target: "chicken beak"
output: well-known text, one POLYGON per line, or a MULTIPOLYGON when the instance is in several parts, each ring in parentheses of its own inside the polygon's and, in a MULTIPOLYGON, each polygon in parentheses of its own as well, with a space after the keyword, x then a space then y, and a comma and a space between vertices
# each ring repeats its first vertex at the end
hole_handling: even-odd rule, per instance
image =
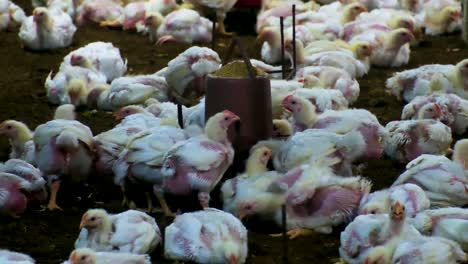
POLYGON ((70 264, 75 264, 77 259, 76 254, 77 253, 73 252, 72 253, 70 256, 69 260, 70 264))
POLYGON ((399 202, 397 201, 393 209, 393 211, 392 213, 395 218, 401 220, 403 218, 404 212, 403 205, 399 202))
POLYGON ((244 210, 240 209, 239 212, 239 219, 242 220, 247 216, 247 214, 244 210))
POLYGON ((228 264, 237 264, 238 262, 238 258, 235 256, 230 256, 228 262, 228 264))
POLYGON ((85 220, 82 220, 80 223, 79 228, 80 230, 86 226, 85 220))
POLYGON ((439 104, 435 103, 437 104, 434 104, 434 105, 436 109, 436 117, 439 118, 442 116, 442 110, 439 104))

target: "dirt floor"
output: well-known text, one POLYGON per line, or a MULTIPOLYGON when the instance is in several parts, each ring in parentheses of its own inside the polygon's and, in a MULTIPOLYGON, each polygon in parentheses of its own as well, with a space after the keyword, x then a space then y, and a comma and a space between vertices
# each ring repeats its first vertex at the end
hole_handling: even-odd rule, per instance
MULTIPOLYGON (((71 51, 93 41, 108 41, 120 48, 122 55, 128 59, 129 73, 153 73, 165 66, 167 62, 190 45, 169 45, 162 47, 155 47, 149 43, 148 39, 135 33, 95 27, 88 27, 77 30, 73 45, 66 49, 40 53, 27 52, 21 48, 16 32, 0 32, 0 120, 13 119, 24 121, 32 130, 38 125, 51 119, 55 107, 47 102, 44 86, 44 82, 50 70, 56 70, 63 57, 71 51)), ((69 253, 73 250, 73 244, 79 232, 78 227, 81 215, 90 207, 103 207, 112 212, 118 212, 124 210, 120 206, 120 193, 111 183, 103 184, 98 175, 92 175, 90 184, 86 186, 63 186, 58 200, 64 212, 38 212, 37 207, 31 206, 21 219, 0 218, 0 247, 27 253, 36 259, 38 263, 58 263, 68 258, 69 253)), ((361 94, 358 102, 352 107, 365 108, 376 114, 383 126, 390 121, 399 119, 403 104, 384 91, 384 82, 393 72, 430 63, 452 64, 468 57, 468 53, 458 35, 429 38, 419 47, 412 49, 410 64, 403 68, 391 69, 372 68, 368 76, 360 80, 361 94)), ((289 263, 333 263, 338 259, 339 235, 345 226, 336 228, 332 235, 317 235, 296 239, 288 243, 289 263)), ((282 238, 271 238, 268 234, 280 231, 274 227, 249 221, 249 254, 248 263, 282 263, 282 238)), ((379 160, 370 161, 362 174, 374 181, 374 189, 380 189, 390 185, 393 180, 403 171, 404 166, 385 157, 379 160)), ((111 128, 115 123, 110 113, 94 113, 81 108, 78 119, 90 127, 96 134, 111 128)), ((227 19, 231 29, 247 32, 252 31, 254 19, 243 15, 232 15, 227 19), (237 21, 248 21, 240 25, 237 21)), ((249 52, 252 57, 258 57, 259 47, 255 44, 253 36, 243 36, 249 45, 249 52)), ((8 159, 9 147, 6 138, 0 138, 0 161, 8 159)), ((164 259, 160 248, 152 254, 153 263, 173 263, 164 259)), ((171 221, 159 215, 154 215, 162 228, 171 221)), ((223 56, 227 41, 222 41, 215 49, 223 56)), ((16 2, 30 12, 30 1, 23 0, 16 2)))

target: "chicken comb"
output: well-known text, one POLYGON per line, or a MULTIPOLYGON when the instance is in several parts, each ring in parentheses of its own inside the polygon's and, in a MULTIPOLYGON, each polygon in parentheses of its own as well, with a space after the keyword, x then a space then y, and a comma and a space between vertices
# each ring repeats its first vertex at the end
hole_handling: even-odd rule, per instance
POLYGON ((291 94, 287 96, 282 100, 282 103, 285 103, 294 97, 295 96, 291 94))
POLYGON ((222 113, 225 115, 232 116, 236 116, 236 114, 228 110, 224 110, 222 113))

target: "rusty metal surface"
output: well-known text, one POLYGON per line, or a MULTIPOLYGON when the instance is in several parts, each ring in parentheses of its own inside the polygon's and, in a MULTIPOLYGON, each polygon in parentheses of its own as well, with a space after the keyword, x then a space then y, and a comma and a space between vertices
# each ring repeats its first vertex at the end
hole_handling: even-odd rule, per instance
POLYGON ((272 133, 272 118, 271 101, 270 80, 264 77, 251 79, 249 78, 232 78, 216 77, 209 75, 207 77, 207 86, 205 102, 206 106, 205 113, 206 120, 213 115, 219 112, 227 109, 238 115, 241 119, 240 134, 236 136, 235 127, 231 126, 228 131, 229 137, 237 153, 238 152, 244 152, 249 150, 257 141, 270 138, 272 133))

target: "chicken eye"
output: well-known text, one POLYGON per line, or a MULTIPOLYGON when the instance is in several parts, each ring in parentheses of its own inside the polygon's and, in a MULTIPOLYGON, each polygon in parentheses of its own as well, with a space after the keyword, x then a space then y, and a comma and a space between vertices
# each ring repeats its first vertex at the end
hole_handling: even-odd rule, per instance
POLYGON ((82 256, 81 259, 81 260, 85 260, 86 258, 86 256, 82 256))
POLYGON ((428 111, 430 112, 433 112, 433 109, 431 108, 430 107, 428 111))
POLYGON ((8 129, 12 129, 12 126, 11 125, 7 125, 6 128, 8 129))
POLYGON ((227 117, 225 117, 224 120, 227 121, 230 119, 227 117))
POLYGON ((95 217, 91 217, 90 219, 91 221, 95 221, 97 219, 95 217))
POLYGON ((294 104, 292 105, 296 104, 296 101, 291 101, 291 104, 294 104))
POLYGON ((268 155, 268 152, 264 152, 263 155, 266 156, 268 155))
POLYGON ((375 210, 371 210, 370 213, 371 214, 376 214, 376 211, 375 210))
POLYGON ((246 205, 245 208, 247 210, 251 210, 252 208, 252 206, 250 205, 246 205))

